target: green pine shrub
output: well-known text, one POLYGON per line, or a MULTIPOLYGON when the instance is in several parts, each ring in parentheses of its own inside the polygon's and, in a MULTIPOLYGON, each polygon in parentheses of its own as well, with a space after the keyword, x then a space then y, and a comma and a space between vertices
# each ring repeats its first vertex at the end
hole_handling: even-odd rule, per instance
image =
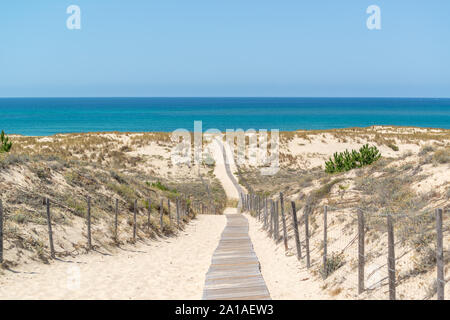
POLYGON ((9 152, 12 146, 12 142, 10 142, 8 137, 5 134, 3 130, 2 131, 0 137, 0 153, 9 152))
POLYGON ((380 152, 376 146, 369 147, 368 143, 359 149, 359 151, 353 150, 350 152, 346 150, 340 153, 335 152, 332 158, 325 162, 325 170, 327 173, 331 173, 348 171, 355 168, 360 168, 364 166, 369 165, 378 160, 381 156, 380 152))

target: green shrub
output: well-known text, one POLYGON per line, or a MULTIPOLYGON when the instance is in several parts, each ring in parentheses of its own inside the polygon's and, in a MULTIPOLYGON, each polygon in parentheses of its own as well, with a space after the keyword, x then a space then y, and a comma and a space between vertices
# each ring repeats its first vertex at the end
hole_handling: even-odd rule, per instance
POLYGON ((419 153, 419 156, 421 156, 425 155, 430 152, 434 151, 434 147, 431 145, 424 145, 421 149, 419 153))
POLYGON ((399 147, 393 143, 389 143, 388 146, 390 148, 394 151, 399 151, 399 147))
POLYGON ((442 164, 450 163, 450 149, 442 149, 438 150, 434 153, 433 158, 437 163, 442 164))
POLYGON ((9 152, 12 146, 12 142, 10 142, 8 137, 5 134, 3 130, 2 131, 0 137, 0 153, 9 152))
POLYGON ((177 193, 177 190, 175 189, 171 189, 166 186, 159 181, 155 182, 157 183, 152 183, 151 186, 156 188, 162 191, 166 191, 174 193, 177 193))
POLYGON ((27 222, 28 219, 26 215, 22 213, 17 213, 12 216, 12 220, 20 224, 22 224, 26 222, 27 222))
POLYGON ((335 153, 332 158, 325 162, 325 172, 330 173, 348 171, 355 168, 360 168, 364 166, 369 165, 378 160, 381 156, 379 150, 374 146, 369 147, 368 143, 357 151, 353 149, 350 153, 347 149, 346 151, 339 153, 335 153))
POLYGON ((320 270, 321 275, 325 278, 327 277, 337 270, 345 264, 345 261, 343 253, 336 253, 334 252, 327 258, 325 267, 320 270))

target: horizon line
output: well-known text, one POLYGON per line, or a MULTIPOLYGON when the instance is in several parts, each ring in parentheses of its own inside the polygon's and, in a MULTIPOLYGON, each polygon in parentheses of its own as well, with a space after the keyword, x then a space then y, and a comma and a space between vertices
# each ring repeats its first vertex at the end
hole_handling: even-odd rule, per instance
POLYGON ((253 99, 290 99, 450 99, 450 96, 447 97, 443 96, 439 97, 423 96, 28 96, 0 96, 0 99, 58 99, 62 98, 73 99, 87 99, 92 98, 96 99, 107 98, 139 98, 146 99, 150 98, 161 99, 195 99, 208 98, 233 99, 237 98, 246 99, 244 98, 253 99))

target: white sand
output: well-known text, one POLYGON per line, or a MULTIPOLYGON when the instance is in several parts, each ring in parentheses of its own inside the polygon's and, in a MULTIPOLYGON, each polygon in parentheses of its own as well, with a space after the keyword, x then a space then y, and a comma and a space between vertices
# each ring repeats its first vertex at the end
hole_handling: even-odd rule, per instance
POLYGON ((18 274, 6 270, 0 278, 0 299, 201 299, 205 275, 210 264, 212 255, 217 246, 220 235, 224 228, 226 221, 225 216, 216 216, 202 215, 194 220, 175 238, 162 239, 128 248, 122 252, 111 256, 101 255, 96 253, 63 260, 71 262, 54 261, 49 266, 37 263, 21 266, 18 274))
MULTIPOLYGON (((221 143, 214 139, 211 144, 211 150, 215 163, 214 173, 216 177, 221 183, 224 189, 228 199, 239 199, 239 193, 232 181, 228 175, 225 165, 222 149, 221 143)), ((224 145, 225 151, 227 154, 227 160, 229 163, 232 175, 236 167, 234 162, 234 158, 231 156, 231 151, 229 146, 227 143, 223 143, 224 145)), ((237 182, 237 178, 235 177, 235 178, 237 182)))
POLYGON ((249 234, 253 244, 255 252, 261 265, 261 272, 268 288, 272 299, 277 300, 283 299, 288 300, 297 300, 330 299, 320 287, 319 282, 315 281, 302 264, 297 259, 295 255, 291 256, 286 256, 284 246, 276 245, 273 240, 269 238, 264 230, 261 230, 261 224, 253 217, 246 215, 249 222, 249 234))

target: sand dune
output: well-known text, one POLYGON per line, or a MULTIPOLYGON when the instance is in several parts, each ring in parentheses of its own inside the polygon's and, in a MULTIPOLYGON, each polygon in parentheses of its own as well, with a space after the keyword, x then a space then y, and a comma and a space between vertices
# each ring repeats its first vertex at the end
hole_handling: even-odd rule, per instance
POLYGON ((224 216, 199 215, 198 219, 192 221, 178 237, 165 239, 135 246, 113 255, 103 255, 96 253, 80 256, 74 259, 67 258, 66 262, 56 261, 50 265, 36 264, 23 265, 16 273, 4 270, 4 275, 0 278, 0 299, 201 299, 205 274, 210 264, 212 254, 216 247, 226 221, 224 216))

